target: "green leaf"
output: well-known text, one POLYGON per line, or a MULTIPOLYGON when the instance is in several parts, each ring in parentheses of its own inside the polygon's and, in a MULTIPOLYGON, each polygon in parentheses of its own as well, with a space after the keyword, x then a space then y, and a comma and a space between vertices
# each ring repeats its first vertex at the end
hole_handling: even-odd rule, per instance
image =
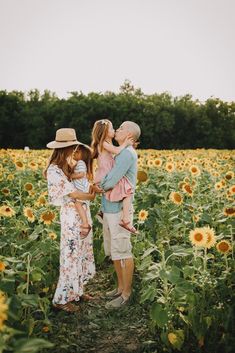
POLYGON ((7 277, 3 278, 2 277, 0 284, 0 290, 9 294, 13 294, 15 290, 15 278, 7 277))
POLYGON ((50 342, 43 339, 33 338, 31 339, 21 339, 17 341, 17 346, 14 351, 14 353, 35 353, 42 349, 49 348, 51 348, 55 345, 50 342))
POLYGON ((155 321, 158 326, 162 328, 167 324, 168 318, 167 311, 158 303, 154 303, 151 308, 151 310, 150 315, 153 321, 155 321))

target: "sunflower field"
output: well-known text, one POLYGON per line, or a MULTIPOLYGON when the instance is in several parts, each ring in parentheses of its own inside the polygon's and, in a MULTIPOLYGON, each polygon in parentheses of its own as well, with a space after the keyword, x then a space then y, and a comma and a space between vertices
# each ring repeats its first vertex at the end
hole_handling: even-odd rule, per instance
MULTIPOLYGON (((230 150, 198 150, 138 150, 138 180, 134 204, 135 210, 135 224, 139 231, 138 235, 132 237, 133 250, 135 261, 134 305, 143 308, 147 314, 147 325, 151 338, 151 342, 157 342, 157 348, 142 348, 137 352, 233 352, 234 338, 232 332, 234 321, 234 252, 235 206, 235 152, 230 150)), ((35 352, 40 351, 57 352, 47 332, 53 332, 53 324, 50 318, 52 298, 58 277, 60 225, 57 208, 48 204, 46 180, 42 177, 42 171, 46 164, 50 152, 43 150, 9 150, 0 150, 0 352, 35 352)), ((98 276, 105 259, 102 244, 102 228, 94 218, 94 247, 98 276)), ((99 208, 100 199, 98 196, 91 206, 93 217, 99 208)), ((76 352, 69 348, 66 352, 76 352)))

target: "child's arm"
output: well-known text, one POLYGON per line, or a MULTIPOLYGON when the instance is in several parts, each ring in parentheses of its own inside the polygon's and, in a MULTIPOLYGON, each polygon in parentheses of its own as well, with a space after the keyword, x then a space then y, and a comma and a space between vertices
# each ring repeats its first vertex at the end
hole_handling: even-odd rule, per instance
POLYGON ((75 172, 70 175, 71 180, 76 179, 80 179, 86 176, 86 173, 84 172, 75 172))
POLYGON ((104 140, 103 147, 104 149, 113 154, 119 154, 124 148, 133 144, 133 139, 127 138, 126 139, 123 144, 119 146, 115 146, 111 143, 109 143, 105 141, 104 140))

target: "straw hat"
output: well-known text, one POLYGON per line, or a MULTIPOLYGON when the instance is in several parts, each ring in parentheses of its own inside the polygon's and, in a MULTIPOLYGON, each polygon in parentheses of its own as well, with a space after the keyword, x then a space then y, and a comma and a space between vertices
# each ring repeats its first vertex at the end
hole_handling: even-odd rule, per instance
POLYGON ((61 128, 56 131, 56 135, 55 140, 48 143, 47 146, 48 148, 53 149, 63 148, 74 145, 82 145, 82 143, 77 140, 76 133, 74 129, 70 128, 61 128))

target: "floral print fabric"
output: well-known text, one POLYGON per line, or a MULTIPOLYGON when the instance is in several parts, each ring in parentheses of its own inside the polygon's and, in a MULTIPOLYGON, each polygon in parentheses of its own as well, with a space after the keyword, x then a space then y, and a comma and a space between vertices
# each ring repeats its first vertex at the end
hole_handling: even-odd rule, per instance
MULTIPOLYGON (((53 303, 58 304, 64 304, 71 301, 79 301, 80 296, 83 294, 84 286, 95 274, 95 269, 92 239, 92 231, 90 232, 88 237, 83 240, 80 239, 80 227, 81 221, 75 208, 73 200, 67 195, 76 190, 73 184, 69 182, 62 170, 55 165, 50 165, 47 172, 49 201, 54 205, 61 206, 60 215, 61 229, 60 252, 60 274, 56 290, 53 299, 53 303)), ((88 219, 91 221, 90 210, 88 207, 87 212, 88 219)))

